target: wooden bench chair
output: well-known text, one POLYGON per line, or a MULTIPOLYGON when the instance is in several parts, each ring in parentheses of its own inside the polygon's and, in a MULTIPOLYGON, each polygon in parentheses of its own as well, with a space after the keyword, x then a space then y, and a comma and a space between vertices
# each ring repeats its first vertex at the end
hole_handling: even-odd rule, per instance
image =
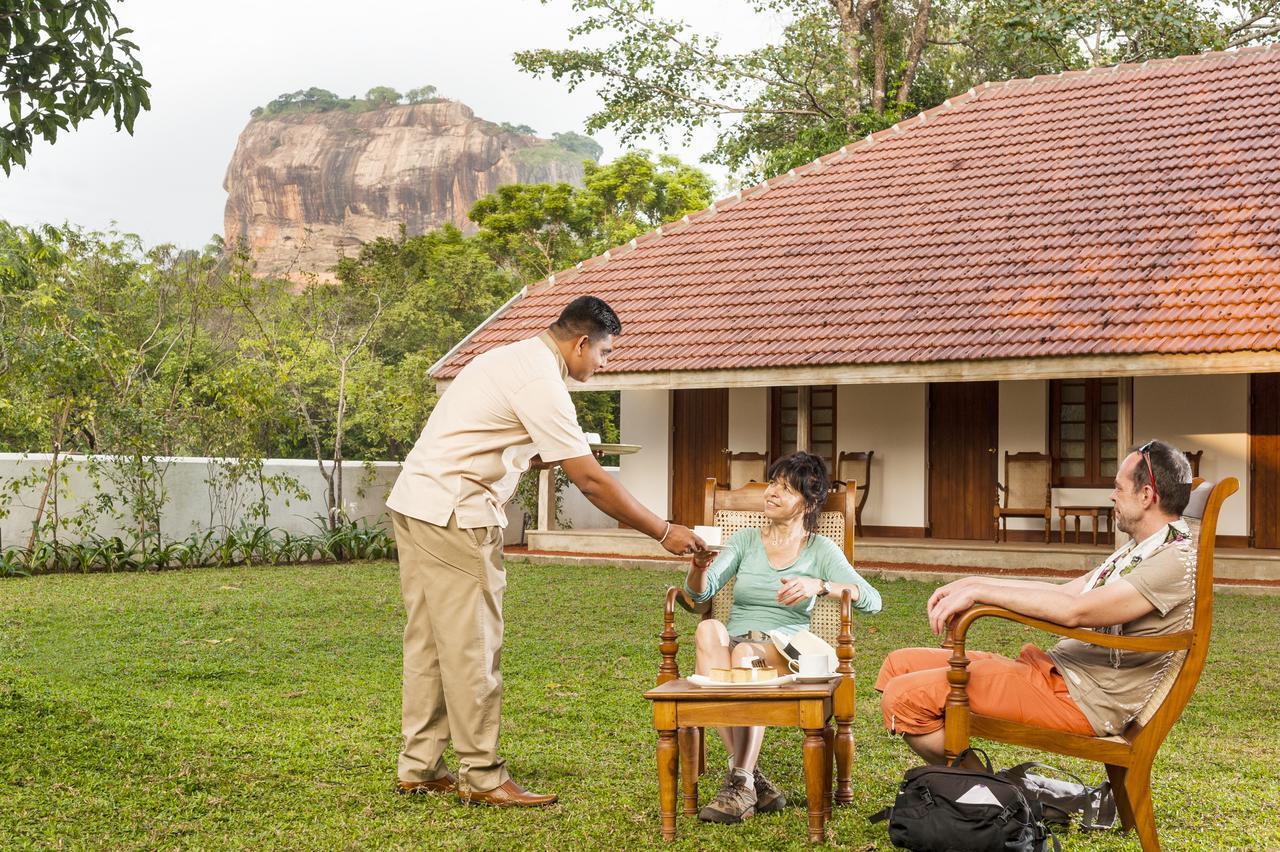
MULTIPOLYGON (((837 804, 852 803, 851 769, 854 752, 853 722, 855 707, 851 595, 846 591, 839 598, 819 598, 812 611, 809 629, 835 647, 838 661, 837 672, 843 676, 834 696, 836 783, 834 799, 837 804)), ((740 530, 764 525, 764 483, 751 483, 741 488, 729 490, 718 488, 715 478, 707 478, 704 493, 704 524, 720 527, 724 541, 740 530)), ((709 601, 697 605, 678 587, 670 587, 666 593, 660 649, 661 661, 656 682, 658 686, 681 676, 676 658, 679 647, 674 621, 675 606, 679 605, 690 612, 727 623, 732 605, 732 591, 735 581, 731 581, 709 601)), ((841 546, 846 558, 853 565, 854 545, 854 482, 849 482, 849 489, 830 493, 819 517, 818 531, 841 546)), ((696 778, 705 772, 705 733, 703 728, 681 728, 678 733, 682 786, 687 791, 696 789, 696 778)), ((690 812, 686 795, 686 813, 690 812)))
POLYGON ((1011 517, 1026 518, 1041 518, 1044 522, 1044 541, 1047 545, 1050 541, 1052 491, 1051 486, 1052 460, 1048 454, 1032 452, 1011 453, 1006 450, 1004 462, 1004 485, 998 482, 994 511, 996 543, 1001 540, 1001 529, 1003 525, 1003 541, 1008 541, 1007 519, 1011 517))
POLYGON ((1163 636, 1125 637, 1084 629, 1068 628, 989 605, 978 605, 955 617, 949 626, 947 643, 953 650, 947 679, 951 685, 945 713, 944 747, 949 759, 966 749, 971 735, 1105 763, 1124 829, 1137 831, 1144 852, 1159 850, 1150 786, 1151 768, 1158 749, 1188 703, 1203 670, 1211 633, 1213 606, 1213 563, 1217 522, 1223 501, 1239 488, 1236 478, 1226 478, 1214 486, 1197 482, 1185 514, 1199 543, 1192 628, 1163 636), (965 649, 969 627, 982 617, 1004 618, 1062 636, 1106 647, 1132 651, 1172 651, 1179 656, 1142 711, 1120 736, 1092 737, 1050 730, 976 714, 969 707, 966 689, 969 677, 965 649))

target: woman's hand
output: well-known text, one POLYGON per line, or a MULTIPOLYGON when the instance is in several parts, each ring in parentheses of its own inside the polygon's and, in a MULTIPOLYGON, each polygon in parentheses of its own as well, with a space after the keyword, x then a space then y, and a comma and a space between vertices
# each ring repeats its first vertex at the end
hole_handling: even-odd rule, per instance
POLYGON ((816 596, 821 590, 821 580, 810 577, 796 577, 792 578, 784 578, 780 589, 777 595, 777 601, 784 606, 792 606, 806 599, 816 596))
POLYGON ((692 559, 692 569, 703 573, 709 567, 713 560, 715 555, 713 551, 703 550, 694 553, 692 559))

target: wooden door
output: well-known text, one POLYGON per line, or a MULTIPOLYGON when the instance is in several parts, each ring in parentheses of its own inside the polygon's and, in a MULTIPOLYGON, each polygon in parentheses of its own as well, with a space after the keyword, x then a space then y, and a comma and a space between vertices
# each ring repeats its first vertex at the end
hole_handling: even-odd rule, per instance
POLYGON ((1280 373, 1254 374, 1250 376, 1250 483, 1249 492, 1251 543, 1253 547, 1268 549, 1280 548, 1280 373))
POLYGON ((931 538, 989 540, 993 534, 993 511, 997 477, 998 413, 998 384, 994 382, 968 382, 964 383, 934 383, 929 386, 928 409, 928 490, 929 526, 931 538))
POLYGON ((703 499, 705 478, 725 479, 725 450, 728 444, 728 389, 673 390, 673 427, 671 460, 672 478, 672 521, 689 526, 703 523, 703 499))

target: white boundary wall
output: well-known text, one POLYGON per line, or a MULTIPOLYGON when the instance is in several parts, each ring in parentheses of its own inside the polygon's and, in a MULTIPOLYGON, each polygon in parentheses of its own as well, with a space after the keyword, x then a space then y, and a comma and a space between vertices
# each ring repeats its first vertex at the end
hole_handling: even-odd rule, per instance
MULTIPOLYGON (((216 458, 159 458, 168 499, 161 511, 161 529, 167 539, 183 539, 194 531, 236 522, 216 506, 207 482, 217 468, 216 458)), ((295 459, 265 459, 263 473, 267 476, 286 474, 296 479, 309 498, 305 500, 275 496, 268 490, 268 526, 294 533, 316 533, 325 513, 324 480, 315 461, 295 459)), ((25 489, 8 502, 9 516, 0 521, 0 546, 26 545, 51 455, 2 453, 0 457, 0 483, 38 472, 42 478, 38 485, 25 489)), ((345 462, 343 502, 350 518, 378 524, 385 520, 385 498, 401 468, 399 462, 345 462)), ((85 469, 86 456, 65 455, 59 468, 68 479, 58 505, 60 514, 66 517, 97 496, 93 481, 85 469)), ((122 524, 107 513, 100 513, 96 533, 109 536, 130 528, 126 506, 122 524)), ((246 507, 258 499, 256 487, 248 482, 240 487, 239 505, 246 507)), ((100 475, 98 484, 109 493, 113 490, 110 482, 100 475)))
MULTIPOLYGON (((193 532, 249 520, 244 512, 260 498, 255 485, 248 482, 239 488, 239 518, 228 517, 227 500, 218 506, 207 482, 218 468, 218 459, 193 457, 159 459, 169 497, 161 512, 161 528, 166 540, 181 540, 193 532)), ((297 534, 318 533, 325 510, 325 482, 315 461, 299 459, 264 459, 263 476, 289 475, 310 495, 304 500, 268 493, 268 527, 297 534)), ((8 516, 0 520, 0 547, 26 545, 51 455, 0 453, 0 484, 38 472, 39 484, 25 489, 8 502, 8 516)), ((401 463, 383 461, 368 463, 349 461, 344 463, 344 504, 351 519, 384 525, 387 519, 385 500, 400 471, 401 463)), ((68 481, 63 487, 58 510, 63 517, 70 516, 98 494, 85 467, 86 456, 64 455, 60 469, 68 481)), ((576 529, 616 527, 616 523, 593 506, 571 483, 563 493, 563 514, 576 529)), ((503 540, 508 544, 520 541, 523 509, 515 498, 507 506, 508 523, 503 540)), ((95 532, 100 535, 113 535, 130 529, 126 508, 122 523, 107 512, 99 515, 95 532)), ((110 493, 113 489, 105 477, 99 475, 99 485, 110 493)), ((618 476, 618 468, 604 468, 614 476, 618 476)))

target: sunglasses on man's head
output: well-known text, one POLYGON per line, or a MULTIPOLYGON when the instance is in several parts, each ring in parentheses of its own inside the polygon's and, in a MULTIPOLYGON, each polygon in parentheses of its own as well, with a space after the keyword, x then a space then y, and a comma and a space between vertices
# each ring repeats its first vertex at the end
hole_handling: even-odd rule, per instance
POLYGON ((1150 460, 1150 450, 1155 442, 1154 440, 1146 443, 1136 450, 1142 457, 1146 463, 1148 470, 1150 485, 1157 502, 1159 501, 1159 494, 1156 487, 1154 475, 1150 460))

